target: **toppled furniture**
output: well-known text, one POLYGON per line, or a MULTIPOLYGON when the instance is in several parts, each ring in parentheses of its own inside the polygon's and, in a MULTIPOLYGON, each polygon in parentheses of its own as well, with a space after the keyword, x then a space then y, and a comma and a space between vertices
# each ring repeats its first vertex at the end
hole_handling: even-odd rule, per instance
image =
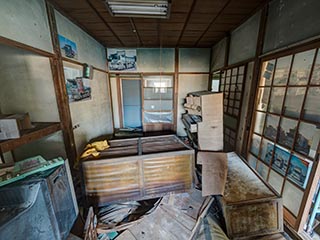
POLYGON ((166 193, 187 191, 191 189, 193 184, 194 158, 194 150, 187 146, 178 138, 174 135, 149 137, 116 140, 109 141, 110 148, 100 152, 98 157, 87 157, 83 159, 82 166, 85 195, 89 204, 96 206, 101 206, 106 203, 146 199, 162 196, 166 193))
POLYGON ((182 115, 182 122, 184 123, 188 137, 192 140, 199 149, 199 150, 218 151, 223 150, 223 93, 214 93, 207 91, 198 92, 188 93, 184 107, 187 113, 182 115))
POLYGON ((221 202, 228 235, 232 239, 246 239, 259 236, 278 233, 283 231, 283 213, 282 198, 258 176, 258 174, 247 165, 239 156, 234 153, 228 153, 228 167, 227 182, 225 188, 224 196, 221 198, 221 202))

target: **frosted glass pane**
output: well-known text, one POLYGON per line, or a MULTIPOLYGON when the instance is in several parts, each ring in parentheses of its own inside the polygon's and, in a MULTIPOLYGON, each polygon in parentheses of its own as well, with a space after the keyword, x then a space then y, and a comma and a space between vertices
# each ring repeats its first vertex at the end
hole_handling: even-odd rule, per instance
POLYGON ((258 133, 262 135, 265 119, 266 115, 265 113, 257 112, 256 111, 255 119, 254 132, 257 133, 258 133))
POLYGON ((281 194, 281 191, 284 179, 282 176, 275 172, 276 171, 271 170, 270 172, 268 181, 271 186, 280 194, 281 194))
POLYGON ((310 83, 314 85, 320 85, 320 52, 319 50, 317 56, 316 60, 312 74, 311 82, 310 83))
POLYGON ((260 161, 258 161, 257 170, 257 171, 260 175, 262 178, 266 180, 267 178, 268 173, 269 169, 268 166, 267 166, 263 163, 260 161))
POLYGON ((290 117, 299 118, 303 102, 306 89, 305 87, 289 87, 287 91, 285 102, 285 106, 284 113, 285 115, 290 117))
POLYGON ((252 153, 256 156, 258 156, 260 147, 261 139, 261 137, 257 135, 253 134, 252 140, 251 143, 251 149, 250 147, 251 153, 252 153))
POLYGON ((260 86, 270 86, 272 81, 273 74, 275 65, 275 60, 270 60, 272 61, 267 61, 262 64, 262 70, 260 78, 260 86))
POLYGON ((282 118, 281 121, 280 125, 280 129, 278 138, 278 142, 283 145, 289 148, 290 149, 292 148, 294 139, 296 133, 297 127, 297 121, 286 118, 282 118))
POLYGON ((160 100, 144 100, 144 109, 147 110, 172 110, 173 108, 173 104, 172 100, 164 100, 158 101, 160 100))
POLYGON ((264 132, 264 136, 268 137, 269 139, 274 140, 276 139, 278 126, 279 122, 279 117, 277 116, 272 115, 268 114, 266 120, 266 122, 264 132))
POLYGON ((320 134, 320 130, 316 125, 303 122, 301 122, 299 127, 298 138, 296 141, 294 149, 296 151, 314 158, 316 154, 318 145, 319 144, 320 134))
POLYGON ((248 157, 248 163, 252 168, 256 169, 257 163, 257 158, 252 155, 253 154, 249 154, 248 157))
POLYGON ((289 71, 291 63, 292 55, 288 56, 277 59, 276 68, 275 74, 273 82, 273 85, 286 85, 287 81, 288 81, 289 71))
POLYGON ((307 51, 303 52, 302 52, 295 55, 291 72, 290 76, 289 85, 306 85, 308 82, 311 69, 314 58, 315 53, 315 49, 307 51))
POLYGON ((264 111, 266 111, 268 107, 269 102, 270 88, 268 87, 264 88, 259 88, 258 97, 258 103, 257 110, 264 111))
POLYGON ((283 87, 274 87, 276 88, 272 88, 270 100, 269 107, 269 112, 278 113, 276 114, 281 114, 283 102, 285 94, 285 88, 283 87))
POLYGON ((155 88, 144 88, 144 99, 154 100, 163 99, 168 100, 173 98, 173 89, 171 88, 165 88, 164 91, 160 92, 155 88))
POLYGON ((283 196, 283 203, 286 208, 296 216, 298 215, 304 192, 302 191, 298 188, 288 181, 286 181, 285 184, 282 196, 283 196))
POLYGON ((310 87, 308 91, 304 108, 304 113, 303 118, 310 121, 317 122, 319 123, 320 121, 320 105, 319 107, 320 99, 320 87, 310 87))

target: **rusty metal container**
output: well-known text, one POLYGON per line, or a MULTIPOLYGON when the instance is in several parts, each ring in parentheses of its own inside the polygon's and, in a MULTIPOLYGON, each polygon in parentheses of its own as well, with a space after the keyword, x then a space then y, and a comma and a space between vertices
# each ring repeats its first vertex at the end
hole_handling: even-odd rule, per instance
POLYGON ((98 158, 87 158, 82 163, 82 168, 84 184, 84 188, 88 204, 96 206, 101 206, 106 203, 135 200, 148 199, 162 196, 169 192, 181 192, 191 190, 193 182, 194 158, 194 150, 185 144, 178 138, 174 135, 166 135, 168 136, 147 137, 109 141, 110 148, 102 152, 98 158))
POLYGON ((251 239, 258 236, 273 234, 283 232, 283 211, 282 198, 248 165, 239 157, 234 153, 228 153, 228 170, 227 181, 224 195, 220 200, 226 224, 227 232, 230 239, 251 239))

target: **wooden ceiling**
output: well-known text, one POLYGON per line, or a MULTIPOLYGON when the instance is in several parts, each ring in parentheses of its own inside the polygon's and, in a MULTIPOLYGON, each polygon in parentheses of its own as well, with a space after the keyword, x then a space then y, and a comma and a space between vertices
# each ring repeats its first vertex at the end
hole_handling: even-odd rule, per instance
POLYGON ((242 23, 252 15, 268 1, 266 0, 172 0, 170 19, 152 19, 142 18, 112 17, 109 13, 105 5, 103 0, 51 0, 54 6, 60 11, 106 47, 210 47, 213 45, 242 23))

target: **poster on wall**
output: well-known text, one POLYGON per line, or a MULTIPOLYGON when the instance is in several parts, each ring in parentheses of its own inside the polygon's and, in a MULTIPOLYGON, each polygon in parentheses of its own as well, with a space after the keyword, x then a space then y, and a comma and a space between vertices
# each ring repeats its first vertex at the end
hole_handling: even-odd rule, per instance
POLYGON ((74 68, 66 67, 64 67, 64 70, 66 85, 67 92, 69 103, 74 102, 86 100, 90 100, 91 98, 91 93, 90 80, 82 77, 82 70, 74 68))
POLYGON ((294 155, 293 155, 290 162, 290 166, 288 172, 288 178, 297 184, 301 187, 304 188, 306 187, 308 178, 310 174, 312 164, 313 163, 305 159, 306 160, 304 160, 294 155))
POLYGON ((68 39, 61 35, 58 35, 59 43, 61 51, 62 56, 75 59, 78 59, 78 55, 76 43, 68 39))
POLYGON ((113 49, 112 49, 107 49, 108 55, 108 61, 109 71, 136 71, 137 67, 136 63, 137 61, 137 57, 136 50, 113 49))

